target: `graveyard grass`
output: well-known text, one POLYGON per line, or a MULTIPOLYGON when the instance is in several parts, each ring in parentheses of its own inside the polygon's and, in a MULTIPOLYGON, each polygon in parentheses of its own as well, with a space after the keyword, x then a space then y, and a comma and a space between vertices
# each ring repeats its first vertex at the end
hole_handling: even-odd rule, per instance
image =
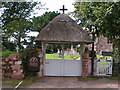
MULTIPOLYGON (((110 64, 108 62, 104 61, 100 62, 98 62, 99 67, 100 66, 104 66, 110 64)), ((104 56, 103 55, 102 60, 106 60, 107 59, 108 61, 111 56, 104 56)), ((100 58, 100 55, 97 55, 97 58, 100 58)))
MULTIPOLYGON (((112 56, 103 56, 102 60, 103 59, 108 59, 112 56)), ((98 58, 100 58, 100 55, 95 56, 98 58)))
MULTIPOLYGON (((54 57, 54 54, 46 54, 46 59, 63 59, 60 57, 54 57)), ((79 58, 80 56, 81 55, 76 55, 72 58, 71 59, 70 55, 66 55, 65 54, 64 59, 70 59, 70 60, 79 58)))

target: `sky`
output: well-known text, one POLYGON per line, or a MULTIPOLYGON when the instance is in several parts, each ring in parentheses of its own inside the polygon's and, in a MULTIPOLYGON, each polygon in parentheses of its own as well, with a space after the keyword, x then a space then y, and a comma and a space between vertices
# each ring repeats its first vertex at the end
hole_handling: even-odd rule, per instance
MULTIPOLYGON (((70 12, 74 10, 74 6, 71 4, 74 3, 75 0, 38 0, 43 4, 44 4, 46 5, 42 7, 44 8, 48 8, 48 10, 44 10, 43 8, 43 10, 41 9, 39 14, 37 15, 40 15, 47 11, 58 11, 62 13, 62 11, 58 10, 62 8, 62 5, 65 5, 65 8, 69 9, 64 13, 66 13, 70 12)), ((39 12, 39 10, 36 10, 36 12, 39 12)))
MULTIPOLYGON (((58 9, 60 9, 64 6, 62 5, 65 5, 65 8, 69 10, 65 11, 65 15, 66 14, 69 12, 74 11, 74 6, 72 4, 76 1, 74 0, 38 0, 43 4, 44 4, 46 5, 41 8, 47 8, 49 9, 45 9, 35 10, 35 13, 38 13, 34 16, 39 16, 45 13, 46 12, 53 11, 57 11, 61 13, 63 12, 58 9)), ((37 36, 38 34, 38 32, 32 32, 28 34, 30 35, 28 36, 37 36)))

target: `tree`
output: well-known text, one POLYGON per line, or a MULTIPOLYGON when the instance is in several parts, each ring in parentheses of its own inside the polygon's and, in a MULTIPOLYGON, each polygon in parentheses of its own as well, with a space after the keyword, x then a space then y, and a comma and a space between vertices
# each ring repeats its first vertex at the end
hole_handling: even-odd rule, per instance
POLYGON ((4 10, 2 14, 2 23, 3 35, 6 37, 14 37, 15 41, 15 42, 19 47, 20 49, 21 45, 21 38, 25 38, 26 36, 26 32, 28 32, 32 29, 30 19, 28 19, 31 14, 32 11, 33 13, 33 8, 39 3, 35 2, 2 2, 2 8, 4 8, 4 10))
POLYGON ((113 74, 116 75, 119 73, 120 73, 120 69, 116 74, 116 69, 118 68, 118 64, 115 64, 119 62, 120 64, 120 58, 119 60, 120 56, 120 13, 119 15, 120 11, 120 2, 115 2, 117 3, 111 2, 103 2, 99 3, 93 2, 88 3, 84 2, 75 2, 74 4, 75 10, 76 11, 72 12, 73 16, 75 17, 77 21, 79 21, 82 26, 88 28, 92 25, 97 27, 97 31, 95 33, 103 35, 108 38, 108 39, 112 41, 113 45, 113 52, 114 52, 113 56, 114 60, 115 60, 113 66, 114 64, 113 69, 113 74))
MULTIPOLYGON (((91 28, 94 28, 98 26, 98 22, 97 24, 98 20, 98 18, 94 12, 94 7, 98 6, 97 5, 97 3, 83 2, 75 2, 74 5, 75 10, 71 13, 75 18, 79 25, 81 25, 81 26, 86 28, 86 31, 87 29, 89 33, 93 32, 91 28)), ((97 28, 95 31, 94 31, 97 36, 99 35, 97 28)))
MULTIPOLYGON (((54 11, 52 12, 46 12, 42 15, 37 17, 33 17, 32 20, 33 27, 33 31, 38 31, 39 32, 48 24, 58 15, 61 13, 59 13, 54 11)), ((57 45, 54 45, 48 44, 46 50, 48 53, 54 51, 52 52, 57 52, 57 45)), ((41 47, 40 42, 36 42, 36 46, 35 44, 34 47, 41 47)))
MULTIPOLYGON (((75 2, 74 5, 75 9, 72 13, 72 14, 76 19, 77 22, 84 27, 88 28, 90 31, 90 26, 93 25, 91 26, 96 26, 97 28, 96 32, 94 33, 98 34, 96 35, 101 34, 109 38, 115 46, 116 48, 117 46, 117 50, 120 51, 120 46, 117 44, 120 40, 120 13, 119 15, 120 9, 120 2, 115 2, 117 3, 111 2, 100 2, 102 3, 94 2, 75 2)), ((119 54, 120 56, 120 53, 119 54)))
POLYGON ((54 11, 52 12, 44 12, 46 13, 40 16, 36 17, 34 17, 32 18, 33 26, 33 31, 38 31, 38 32, 44 28, 53 18, 60 14, 60 13, 54 11))

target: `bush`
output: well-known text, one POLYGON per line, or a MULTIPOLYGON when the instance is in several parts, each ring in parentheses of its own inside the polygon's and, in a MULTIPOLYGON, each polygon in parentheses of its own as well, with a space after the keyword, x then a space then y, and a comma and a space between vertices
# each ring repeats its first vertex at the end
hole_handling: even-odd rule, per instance
POLYGON ((117 76, 120 75, 120 62, 118 63, 113 63, 113 76, 117 76))
POLYGON ((21 51, 20 52, 22 63, 23 68, 25 76, 31 76, 36 75, 36 72, 29 72, 28 69, 28 63, 30 58, 34 56, 36 57, 37 55, 38 57, 37 53, 37 49, 33 48, 31 49, 25 49, 21 51))
POLYGON ((6 47, 2 45, 2 51, 6 51, 8 49, 6 47))
POLYGON ((0 55, 2 55, 2 57, 6 57, 5 58, 9 56, 11 54, 15 53, 15 52, 7 50, 2 52, 1 51, 0 55))

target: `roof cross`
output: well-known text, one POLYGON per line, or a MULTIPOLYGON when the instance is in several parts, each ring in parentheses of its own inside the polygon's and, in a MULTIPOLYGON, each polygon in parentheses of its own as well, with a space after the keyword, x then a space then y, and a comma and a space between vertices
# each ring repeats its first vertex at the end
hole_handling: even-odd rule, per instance
POLYGON ((65 9, 65 8, 64 4, 62 9, 58 9, 62 11, 63 11, 63 15, 64 13, 64 11, 69 9, 65 9))

